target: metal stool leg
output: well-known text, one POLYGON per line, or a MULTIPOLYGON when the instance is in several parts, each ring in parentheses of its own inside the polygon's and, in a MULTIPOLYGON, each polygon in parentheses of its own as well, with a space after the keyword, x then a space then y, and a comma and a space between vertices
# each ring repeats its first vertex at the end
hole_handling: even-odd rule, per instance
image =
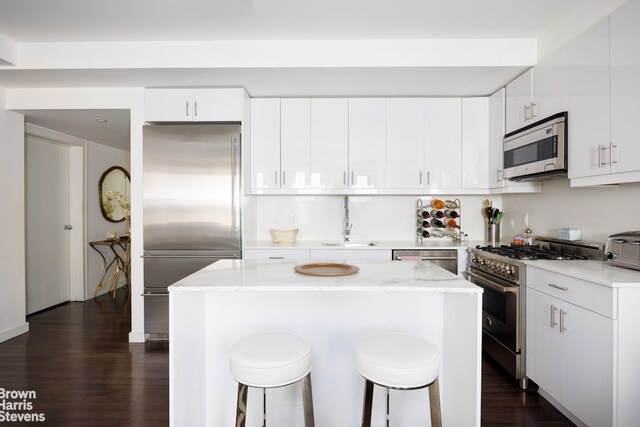
POLYGON ((302 379, 302 383, 303 403, 304 413, 305 427, 315 427, 312 392, 312 386, 310 373, 302 379))
POLYGON ((371 427, 372 409, 373 391, 374 383, 366 379, 365 380, 365 388, 363 404, 363 409, 362 420, 361 427, 371 427))
POLYGON ((263 423, 262 427, 266 427, 266 388, 263 388, 263 423))
POLYGON ((429 396, 431 419, 431 427, 442 427, 441 411, 440 402, 439 385, 439 381, 437 377, 436 379, 429 387, 429 396))
POLYGON ((390 396, 390 392, 389 388, 386 388, 386 427, 389 427, 390 425, 389 416, 390 396))
POLYGON ((238 386, 237 405, 236 416, 236 420, 235 427, 245 427, 246 417, 246 412, 247 394, 248 388, 246 385, 239 383, 238 386))

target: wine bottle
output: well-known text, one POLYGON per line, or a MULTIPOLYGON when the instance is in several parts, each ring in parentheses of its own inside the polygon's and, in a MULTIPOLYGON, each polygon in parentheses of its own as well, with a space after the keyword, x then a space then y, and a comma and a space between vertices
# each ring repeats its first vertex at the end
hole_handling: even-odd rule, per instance
POLYGON ((421 217, 425 219, 429 218, 431 216, 429 211, 425 209, 421 208, 417 210, 417 216, 421 217))
POLYGON ((459 217, 459 213, 455 210, 445 210, 445 215, 450 218, 454 219, 458 217, 459 217))
POLYGON ((435 218, 431 220, 431 226, 435 228, 443 228, 445 227, 443 223, 443 222, 438 219, 435 218))
POLYGON ((431 224, 429 222, 429 221, 422 219, 418 219, 417 224, 420 227, 426 228, 431 227, 431 224))
POLYGON ((459 208, 458 204, 454 201, 450 200, 446 200, 444 203, 444 207, 447 209, 457 209, 459 208))
POLYGON ((422 237, 424 238, 428 238, 430 237, 430 233, 426 229, 420 228, 417 229, 417 234, 422 237))
POLYGON ((435 199, 431 201, 430 206, 436 209, 441 209, 444 207, 444 203, 442 200, 438 199, 435 199))
POLYGON ((433 229, 431 234, 432 234, 433 237, 444 237, 445 232, 441 229, 433 229))
POLYGON ((431 210, 430 214, 433 218, 437 218, 439 219, 444 217, 445 215, 442 211, 433 209, 434 210, 431 210))
POLYGON ((455 220, 451 219, 447 221, 447 227, 454 228, 458 228, 458 226, 455 220))

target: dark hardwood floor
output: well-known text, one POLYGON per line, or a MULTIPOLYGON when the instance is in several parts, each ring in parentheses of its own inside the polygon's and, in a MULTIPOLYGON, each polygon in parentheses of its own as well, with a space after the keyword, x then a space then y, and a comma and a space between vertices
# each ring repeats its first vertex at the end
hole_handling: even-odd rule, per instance
MULTIPOLYGON (((0 344, 0 388, 7 390, 34 390, 37 394, 31 412, 45 414, 47 426, 168 426, 168 347, 166 343, 144 344, 129 344, 130 308, 126 290, 120 290, 115 300, 108 294, 83 303, 69 303, 29 317, 30 332, 0 344)), ((535 392, 523 392, 492 360, 486 359, 482 366, 482 426, 574 426, 566 418, 535 392)))

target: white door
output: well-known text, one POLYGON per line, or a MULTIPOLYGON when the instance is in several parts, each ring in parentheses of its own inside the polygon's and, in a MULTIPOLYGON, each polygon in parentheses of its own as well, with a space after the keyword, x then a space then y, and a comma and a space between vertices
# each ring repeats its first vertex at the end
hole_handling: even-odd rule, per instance
POLYGON ((65 229, 65 225, 69 224, 70 210, 69 172, 70 160, 68 147, 27 137, 25 144, 26 148, 25 158, 26 182, 26 283, 26 301, 27 315, 69 300, 70 296, 70 231, 65 229))
POLYGON ((503 88, 492 95, 489 99, 489 132, 488 169, 489 189, 500 188, 505 186, 503 163, 503 141, 505 132, 504 113, 504 103, 505 89, 503 88))
POLYGON ((489 187, 488 172, 489 128, 489 97, 478 97, 476 98, 464 98, 462 104, 462 145, 463 149, 462 162, 462 187, 468 189, 485 189, 489 187))
POLYGON ((281 126, 280 130, 281 144, 281 188, 296 189, 308 189, 310 185, 310 99, 281 99, 281 126))
POLYGON ((506 132, 508 133, 518 129, 526 125, 531 118, 532 82, 533 71, 530 69, 510 83, 506 87, 506 132))
POLYGON ((193 94, 193 89, 147 89, 145 92, 145 121, 156 122, 193 121, 194 106, 192 98, 193 94))
POLYGON ((534 104, 532 105, 531 114, 533 121, 537 121, 568 109, 568 70, 567 47, 564 46, 553 54, 544 59, 534 68, 533 89, 533 94, 534 104))
POLYGON ((251 188, 256 189, 269 189, 280 188, 280 98, 257 98, 251 100, 251 188))
POLYGON ((387 103, 387 188, 396 189, 413 189, 420 188, 424 173, 424 98, 388 98, 387 103))
POLYGON ((424 102, 424 127, 425 131, 424 160, 425 167, 421 184, 424 188, 437 189, 458 189, 462 187, 461 159, 462 155, 462 102, 460 98, 426 98, 424 102))

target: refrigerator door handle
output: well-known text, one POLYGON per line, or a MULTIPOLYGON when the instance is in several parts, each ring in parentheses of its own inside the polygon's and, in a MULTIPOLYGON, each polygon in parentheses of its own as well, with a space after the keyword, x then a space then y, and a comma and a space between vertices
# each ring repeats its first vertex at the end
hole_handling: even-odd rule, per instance
POLYGON ((236 218, 237 210, 236 202, 237 198, 236 191, 236 175, 238 168, 236 163, 237 159, 237 141, 233 137, 231 147, 231 165, 232 169, 231 178, 231 195, 232 199, 231 202, 232 210, 231 208, 232 223, 231 232, 233 237, 235 237, 237 232, 236 218))

